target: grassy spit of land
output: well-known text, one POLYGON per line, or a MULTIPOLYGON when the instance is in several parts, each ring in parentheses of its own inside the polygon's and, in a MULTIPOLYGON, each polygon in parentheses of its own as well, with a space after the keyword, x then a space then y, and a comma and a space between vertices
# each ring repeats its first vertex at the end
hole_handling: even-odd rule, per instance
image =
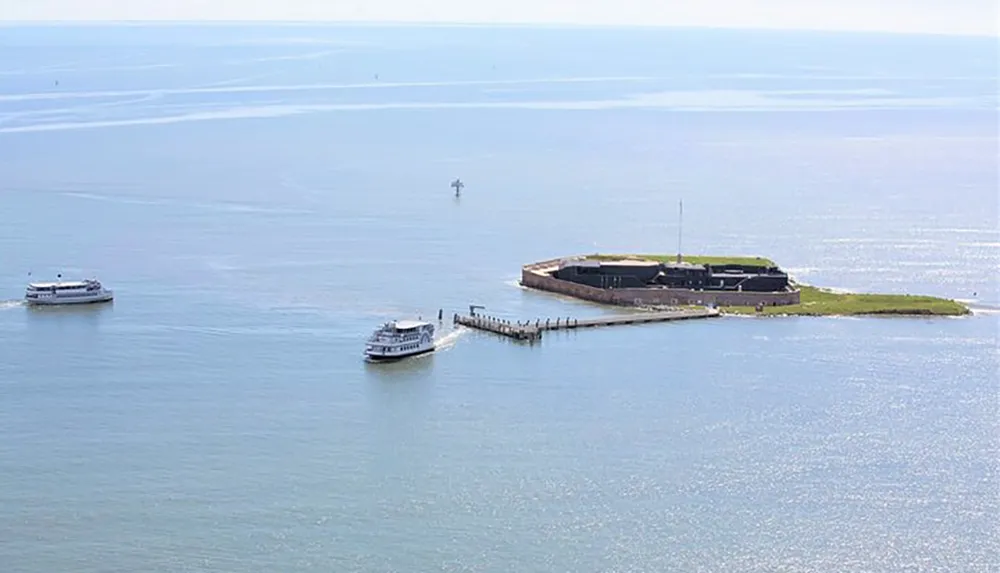
POLYGON ((970 309, 957 301, 929 296, 885 294, 841 293, 813 286, 797 284, 796 287, 800 289, 800 303, 795 305, 764 307, 763 312, 759 314, 754 307, 726 307, 722 309, 724 313, 737 314, 757 314, 781 315, 823 316, 875 315, 914 315, 937 316, 958 316, 968 314, 970 309))
MULTIPOLYGON (((766 307, 759 314, 754 307, 722 307, 723 313, 753 315, 758 314, 777 315, 824 316, 876 315, 956 316, 970 314, 968 307, 954 300, 928 296, 887 294, 841 293, 819 287, 795 283, 800 290, 800 304, 766 307)), ((683 261, 698 264, 735 264, 777 266, 772 260, 761 257, 733 256, 695 256, 683 255, 683 261)), ((591 257, 602 260, 640 259, 668 262, 676 261, 676 255, 649 255, 645 254, 617 255, 602 254, 591 257)))

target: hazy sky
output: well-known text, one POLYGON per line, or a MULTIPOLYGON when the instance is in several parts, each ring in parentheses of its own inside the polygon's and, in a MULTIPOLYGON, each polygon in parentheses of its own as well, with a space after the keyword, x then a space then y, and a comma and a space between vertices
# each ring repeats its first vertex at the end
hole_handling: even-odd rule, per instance
POLYGON ((0 20, 274 20, 420 22, 601 24, 848 30, 986 35, 996 35, 998 27, 998 0, 0 0, 0 20))

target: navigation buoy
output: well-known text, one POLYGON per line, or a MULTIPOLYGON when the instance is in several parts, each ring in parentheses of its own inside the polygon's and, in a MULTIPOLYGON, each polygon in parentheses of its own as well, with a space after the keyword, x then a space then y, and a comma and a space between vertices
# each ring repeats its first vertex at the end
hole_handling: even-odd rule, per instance
POLYGON ((462 188, 464 188, 464 183, 459 179, 457 179, 452 182, 450 186, 455 189, 455 195, 456 197, 460 196, 462 188))

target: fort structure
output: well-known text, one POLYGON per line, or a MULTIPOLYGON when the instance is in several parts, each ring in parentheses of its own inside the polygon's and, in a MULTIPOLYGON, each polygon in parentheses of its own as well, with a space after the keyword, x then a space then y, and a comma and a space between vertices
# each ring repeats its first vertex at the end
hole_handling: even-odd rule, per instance
POLYGON ((523 286, 598 303, 629 306, 681 306, 688 305, 711 306, 768 307, 800 304, 801 292, 784 271, 766 260, 710 263, 684 262, 680 257, 674 262, 634 257, 614 257, 581 255, 538 262, 522 266, 521 282, 523 286))

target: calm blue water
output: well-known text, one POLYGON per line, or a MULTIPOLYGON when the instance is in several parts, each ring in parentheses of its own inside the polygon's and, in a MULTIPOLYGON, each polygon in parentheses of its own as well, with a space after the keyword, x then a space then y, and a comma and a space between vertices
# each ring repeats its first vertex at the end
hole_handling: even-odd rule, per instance
POLYGON ((991 40, 893 36, 695 31, 316 27, 0 28, 0 318, 0 568, 6 573, 141 571, 656 571, 998 571, 999 565, 998 275, 997 54, 991 40), (851 290, 924 293, 971 300, 979 312, 964 319, 727 319, 548 335, 539 346, 521 346, 471 332, 448 332, 443 352, 395 365, 367 366, 359 358, 365 335, 386 318, 460 311, 473 302, 510 319, 595 315, 602 309, 517 288, 520 264, 567 253, 675 251, 677 200, 685 202, 685 252, 770 255, 803 281, 851 290), (29 270, 34 278, 95 273, 119 294, 113 307, 33 311, 18 304, 29 270), (447 185, 457 176, 468 184, 459 200, 447 185))

